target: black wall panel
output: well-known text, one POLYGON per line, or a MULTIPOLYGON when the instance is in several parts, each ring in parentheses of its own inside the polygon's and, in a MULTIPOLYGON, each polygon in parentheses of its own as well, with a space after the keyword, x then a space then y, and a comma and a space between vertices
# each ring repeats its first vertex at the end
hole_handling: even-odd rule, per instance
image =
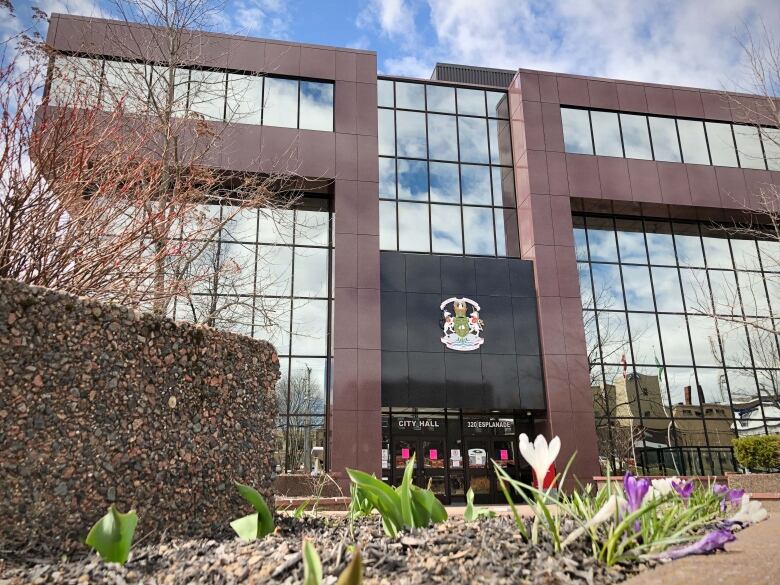
POLYGON ((386 406, 404 407, 455 408, 486 410, 541 410, 545 408, 543 382, 539 353, 538 324, 532 262, 517 259, 462 257, 381 252, 382 403, 386 406), (477 350, 465 352, 451 350, 441 343, 440 303, 450 297, 469 297, 481 305, 480 317, 484 320, 483 345, 477 350))

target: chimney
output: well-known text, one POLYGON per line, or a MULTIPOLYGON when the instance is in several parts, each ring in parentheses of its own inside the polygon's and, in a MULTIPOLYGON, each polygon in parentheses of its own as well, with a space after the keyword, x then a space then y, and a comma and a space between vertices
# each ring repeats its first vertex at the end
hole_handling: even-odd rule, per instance
POLYGON ((691 405, 691 386, 685 386, 684 389, 684 405, 691 405))
POLYGON ((697 385, 697 393, 699 401, 700 406, 701 405, 705 404, 705 398, 702 387, 701 385, 697 385))

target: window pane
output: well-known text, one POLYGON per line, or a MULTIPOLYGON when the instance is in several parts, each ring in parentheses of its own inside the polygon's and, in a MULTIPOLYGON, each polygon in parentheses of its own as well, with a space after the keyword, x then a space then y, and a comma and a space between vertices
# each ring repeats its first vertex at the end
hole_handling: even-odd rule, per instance
POLYGON ((588 237, 591 259, 598 261, 618 261, 615 233, 612 227, 612 220, 605 220, 594 218, 588 218, 588 237))
POLYGON ((732 264, 728 240, 724 238, 710 237, 705 235, 702 239, 704 247, 707 266, 711 268, 732 268, 732 264))
POLYGON ((680 365, 687 365, 692 364, 692 360, 686 324, 684 316, 678 315, 659 315, 659 325, 663 346, 664 356, 667 364, 680 365))
POLYGON ((263 77, 247 75, 239 75, 230 73, 228 77, 227 104, 227 122, 261 125, 263 77))
POLYGON ((379 213, 380 221, 380 248, 384 250, 397 250, 396 225, 396 206, 394 202, 384 201, 380 201, 379 213))
POLYGON ((742 168, 761 169, 767 168, 764 161, 760 138, 756 127, 743 125, 733 125, 740 165, 742 168))
POLYGON ((296 247, 294 254, 294 275, 293 279, 294 287, 293 292, 294 296, 313 297, 328 297, 328 264, 329 250, 325 248, 318 248, 296 247))
POLYGON ((399 250, 403 251, 426 252, 430 252, 429 231, 429 216, 428 205, 417 203, 398 203, 398 210, 399 242, 399 250))
POLYGON ((731 124, 725 123, 709 122, 705 122, 706 131, 713 165, 732 167, 738 166, 734 144, 734 140, 731 129, 731 124))
MULTIPOLYGON (((708 273, 713 300, 715 313, 726 315, 740 314, 741 309, 738 294, 735 273, 731 271, 717 270, 710 270, 708 273)), ((701 311, 711 310, 711 308, 700 303, 698 309, 701 311)))
POLYGON ((649 120, 652 143, 655 159, 659 161, 676 162, 681 162, 680 152, 676 127, 674 119, 649 116, 649 120))
POLYGON ((431 215, 432 251, 435 253, 452 253, 459 254, 463 253, 463 249, 461 225, 460 208, 456 206, 442 205, 431 205, 431 215))
POLYGON ((384 155, 395 156, 395 133, 394 110, 378 109, 378 154, 384 155))
MULTIPOLYGON (((294 415, 309 414, 324 414, 326 401, 326 359, 320 358, 292 358, 290 362, 289 413, 294 415)), ((295 421, 307 420, 303 417, 296 416, 295 421)), ((317 440, 311 440, 311 446, 317 445, 317 440)))
POLYGON ((561 110, 565 147, 566 152, 588 154, 593 154, 593 147, 590 126, 589 116, 586 110, 573 109, 561 107, 561 110))
POLYGON ((149 88, 149 72, 143 64, 130 63, 114 61, 106 61, 104 68, 104 79, 102 100, 104 109, 114 110, 121 104, 126 112, 135 113, 144 111, 147 105, 149 88))
POLYGON ((257 272, 257 278, 256 289, 263 294, 283 296, 291 295, 292 268, 292 248, 281 246, 266 246, 262 245, 258 247, 257 272))
POLYGON ((645 247, 644 236, 642 232, 642 221, 637 221, 617 219, 616 224, 619 251, 621 262, 640 263, 647 264, 647 257, 645 247))
POLYGON ((674 230, 675 232, 674 239, 680 266, 704 266, 704 259, 702 251, 702 247, 697 225, 693 224, 674 224, 674 230))
POLYGON ((300 128, 314 130, 333 131, 333 96, 334 86, 330 83, 324 83, 300 81, 300 128))
POLYGON ((745 314, 749 316, 769 316, 769 307, 765 290, 764 278, 761 273, 741 271, 736 273, 742 303, 745 314))
POLYGON ((398 156, 406 156, 414 158, 427 158, 426 138, 425 115, 424 113, 396 111, 397 137, 397 152, 398 156))
POLYGON ((755 240, 744 240, 732 239, 730 241, 736 269, 753 270, 761 270, 761 266, 759 261, 757 248, 755 240))
POLYGON ((265 78, 264 91, 263 125, 267 125, 293 128, 297 128, 298 102, 298 80, 293 80, 273 78, 265 78))
POLYGON ((406 109, 425 110, 425 88, 424 84, 400 82, 395 82, 396 100, 396 107, 406 109))
POLYGON ((489 167, 485 166, 465 165, 461 165, 461 179, 462 199, 464 204, 475 204, 490 205, 492 198, 491 194, 490 173, 489 167))
POLYGON ((428 111, 437 112, 455 113, 455 89, 451 87, 430 85, 426 86, 427 96, 427 105, 428 111))
POLYGON ((694 356, 697 365, 703 365, 710 366, 722 364, 722 360, 720 355, 719 342, 714 319, 707 316, 700 316, 690 315, 688 319, 690 330, 694 356))
POLYGON ((769 170, 780 170, 780 129, 764 127, 761 129, 762 141, 768 167, 769 170))
POLYGON ((443 163, 429 162, 430 178, 430 201, 448 203, 460 203, 460 191, 458 171, 458 165, 453 163, 443 163))
POLYGON ((98 60, 75 57, 58 56, 56 59, 50 89, 50 98, 52 105, 62 106, 66 105, 87 108, 97 106, 102 71, 102 61, 98 60))
POLYGON ((516 211, 508 209, 494 209, 496 232, 497 256, 520 257, 517 217, 516 211))
POLYGON ((700 269, 694 269, 680 268, 680 277, 686 312, 691 313, 711 312, 710 291, 705 271, 700 269))
POLYGON ((427 162, 401 159, 398 159, 397 163, 398 167, 398 198, 406 200, 424 201, 428 201, 428 177, 427 162))
POLYGON ((257 209, 249 208, 240 208, 229 206, 223 206, 222 213, 223 231, 221 237, 227 240, 241 242, 248 242, 253 243, 257 241, 257 223, 258 213, 257 209))
POLYGON ((678 127, 683 156, 683 161, 688 164, 710 164, 705 136, 703 123, 699 121, 683 120, 677 120, 678 127))
POLYGON ((490 139, 490 146, 491 162, 495 164, 512 165, 511 136, 510 138, 509 122, 499 120, 489 119, 488 123, 490 139))
POLYGON ((223 120, 226 95, 226 74, 222 72, 214 72, 198 70, 190 70, 189 99, 189 111, 202 115, 206 120, 223 120))
POLYGON ((587 252, 587 243, 585 229, 582 227, 574 227, 574 235, 576 259, 579 260, 587 261, 588 257, 587 252))
POLYGON ((256 246, 251 244, 229 243, 220 243, 219 267, 224 271, 218 280, 217 289, 218 294, 243 295, 250 295, 255 293, 255 273, 254 275, 256 246))
POLYGON ((780 271, 780 242, 773 240, 767 240, 763 241, 758 241, 758 245, 760 252, 762 266, 764 271, 776 272, 780 271))
MULTIPOLYGON (((151 107, 161 111, 164 109, 168 99, 169 78, 170 72, 169 68, 160 66, 152 66, 152 84, 150 102, 151 107)), ((189 77, 189 70, 180 68, 174 68, 174 103, 172 104, 172 114, 175 118, 185 116, 186 110, 189 77)))
POLYGON ((512 167, 491 167, 493 194, 493 204, 497 206, 516 207, 514 184, 514 177, 512 167))
POLYGON ((631 335, 634 363, 639 364, 654 364, 656 356, 660 362, 660 343, 655 315, 651 314, 637 313, 628 313, 631 335))
POLYGON ((623 277, 623 281, 626 298, 627 310, 654 311, 653 297, 650 282, 650 275, 647 267, 631 266, 622 266, 623 277))
POLYGON ((395 160, 387 158, 379 158, 379 197, 387 199, 396 199, 396 177, 395 160))
POLYGON ((676 265, 676 260, 674 247, 670 224, 666 222, 645 221, 645 226, 648 251, 651 264, 676 265))
POLYGON ((620 131, 617 114, 608 112, 590 111, 596 155, 622 157, 623 153, 621 143, 620 131))
POLYGON ((377 81, 378 101, 378 106, 383 107, 394 107, 393 81, 380 79, 377 81))
POLYGON ((322 356, 327 355, 327 315, 329 300, 303 300, 293 299, 292 329, 291 350, 293 355, 303 355, 322 356))
POLYGON ((482 116, 486 116, 485 103, 485 96, 482 90, 457 88, 457 98, 458 114, 464 114, 482 116))
POLYGON ((505 118, 509 118, 508 96, 506 92, 500 92, 486 91, 487 105, 487 115, 490 117, 505 118))
POLYGON ((330 214, 325 212, 318 211, 296 210, 295 215, 295 245, 329 246, 329 240, 330 214))
POLYGON ((591 268, 594 290, 595 308, 606 310, 621 310, 624 308, 623 304, 622 289, 620 285, 620 276, 617 265, 603 264, 592 264, 591 268))
MULTIPOLYGON (((629 359, 630 353, 629 338, 625 313, 600 312, 597 314, 599 341, 602 357, 602 362, 616 364, 621 362, 622 357, 625 353, 627 359, 629 359)), ((608 372, 607 379, 612 380, 615 376, 608 372)))
POLYGON ((495 244, 493 226, 493 216, 491 208, 463 207, 464 237, 465 235, 465 254, 490 255, 495 255, 495 244))
POLYGON ((462 162, 489 163, 489 158, 487 127, 486 119, 481 119, 458 117, 459 134, 460 156, 462 162))
POLYGON ((293 238, 294 211, 289 209, 276 210, 263 208, 259 210, 259 218, 258 241, 265 243, 277 243, 292 244, 293 238))
POLYGON ((252 297, 240 297, 239 296, 221 296, 216 299, 216 308, 214 314, 214 321, 213 326, 220 329, 248 336, 252 335, 252 328, 253 308, 252 297))
POLYGON ((663 312, 683 312, 683 305, 678 272, 676 268, 672 268, 652 267, 651 272, 652 272, 653 284, 657 306, 657 310, 663 312))
POLYGON ((647 119, 647 116, 620 113, 620 120, 625 151, 625 156, 631 158, 651 160, 652 156, 647 119))
POLYGON ((456 117, 447 115, 428 114, 429 155, 431 159, 453 161, 457 161, 458 157, 457 146, 457 140, 456 117))

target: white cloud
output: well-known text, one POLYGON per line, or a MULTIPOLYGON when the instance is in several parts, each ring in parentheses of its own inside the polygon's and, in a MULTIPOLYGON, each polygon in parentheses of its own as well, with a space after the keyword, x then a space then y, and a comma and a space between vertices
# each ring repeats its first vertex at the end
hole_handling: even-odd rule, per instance
POLYGON ((744 80, 743 55, 736 37, 763 19, 771 30, 780 22, 780 3, 775 0, 662 0, 654 2, 631 2, 627 0, 591 0, 523 1, 481 0, 478 5, 472 0, 427 0, 432 38, 427 44, 405 45, 399 55, 384 61, 384 71, 407 74, 414 69, 430 71, 436 60, 511 69, 521 67, 653 82, 720 88, 739 88, 744 80))
POLYGON ((358 27, 367 28, 376 25, 384 35, 394 39, 408 41, 415 36, 415 24, 414 20, 415 10, 408 0, 371 0, 364 10, 358 15, 357 22, 358 27))
POLYGON ((384 60, 384 69, 392 71, 394 75, 398 75, 422 78, 429 78, 433 70, 433 66, 426 60, 413 56, 405 56, 400 58, 391 58, 384 60))
POLYGON ((238 0, 226 4, 225 8, 215 18, 215 28, 221 32, 279 39, 287 38, 292 22, 292 17, 289 4, 281 0, 238 0))
POLYGON ((101 4, 100 0, 44 0, 36 5, 49 15, 56 12, 61 13, 95 17, 106 17, 107 15, 101 4))

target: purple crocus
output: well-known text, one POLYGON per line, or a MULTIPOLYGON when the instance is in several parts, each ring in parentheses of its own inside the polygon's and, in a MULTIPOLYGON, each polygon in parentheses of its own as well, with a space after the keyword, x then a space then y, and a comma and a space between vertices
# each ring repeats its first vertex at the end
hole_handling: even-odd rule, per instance
POLYGON ((729 490, 728 486, 726 485, 716 483, 712 485, 712 490, 714 494, 723 497, 725 497, 729 490))
POLYGON ((726 494, 724 501, 728 501, 733 507, 740 504, 745 491, 744 489, 730 489, 726 494))
POLYGON ((683 500, 687 502, 690 497, 693 493, 694 485, 692 481, 688 481, 683 483, 672 482, 672 487, 683 500))
MULTIPOLYGON (((626 472, 623 482, 624 490, 627 502, 628 513, 632 513, 638 510, 641 506, 651 484, 650 480, 643 478, 636 478, 630 472, 626 472)), ((641 527, 639 519, 636 519, 633 526, 635 532, 639 531, 641 527)))
POLYGON ((721 512, 725 511, 727 503, 733 506, 740 504, 742 496, 744 493, 744 489, 729 489, 728 486, 719 484, 713 484, 712 489, 714 494, 721 497, 720 508, 721 512))
POLYGON ((726 543, 733 541, 737 539, 731 531, 724 529, 717 529, 708 533, 696 542, 682 547, 666 551, 660 555, 662 558, 675 559, 691 555, 706 554, 723 549, 726 543))

